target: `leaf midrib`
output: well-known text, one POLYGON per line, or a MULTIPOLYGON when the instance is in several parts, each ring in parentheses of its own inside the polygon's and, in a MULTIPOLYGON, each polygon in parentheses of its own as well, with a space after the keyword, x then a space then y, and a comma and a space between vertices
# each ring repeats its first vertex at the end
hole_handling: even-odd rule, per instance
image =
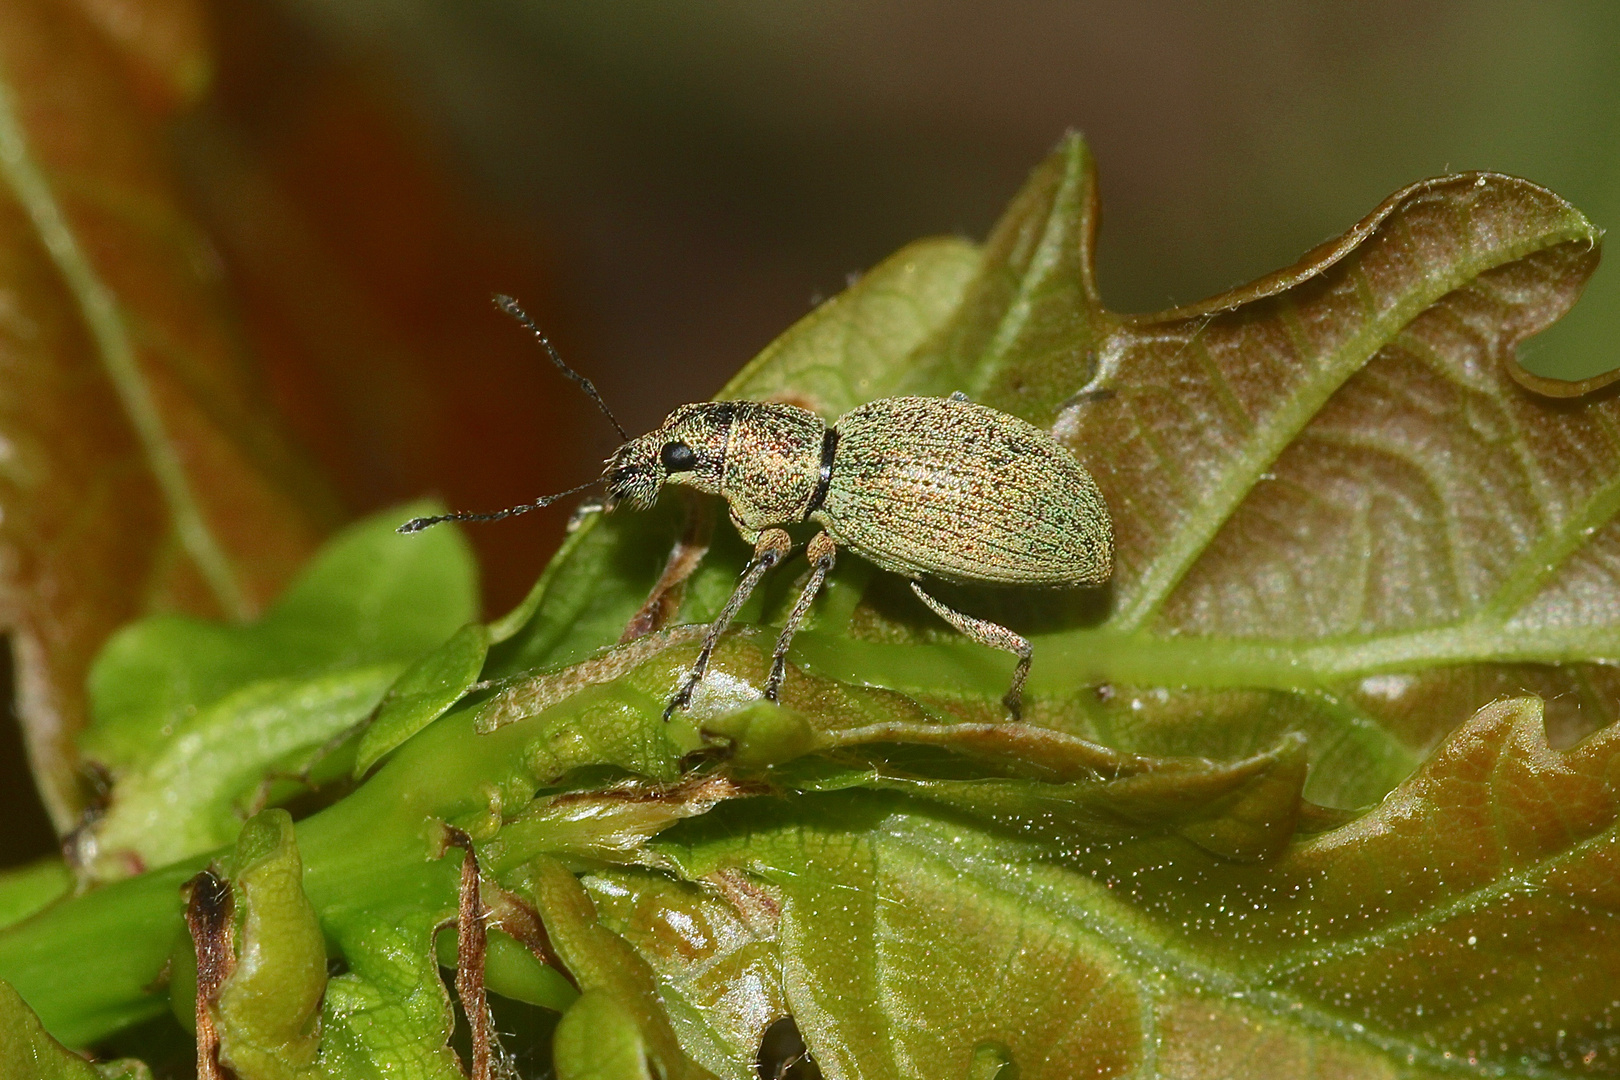
MULTIPOLYGON (((1337 1015, 1314 1002, 1247 981, 1240 972, 1198 959, 1186 950, 1168 943, 1150 917, 1120 900, 1108 889, 1083 875, 1074 875, 1073 883, 1089 891, 1091 907, 1053 902, 1055 892, 1036 879, 1036 867, 963 851, 964 845, 950 840, 942 842, 904 816, 879 827, 886 839, 934 865, 959 882, 971 880, 985 894, 1000 894, 1021 903, 1038 907, 1054 919, 1071 921, 1111 946, 1144 986, 1151 988, 1156 976, 1168 972, 1185 983, 1256 1006, 1284 1022, 1290 1022, 1366 1045, 1385 1055, 1464 1075, 1477 1075, 1479 1071, 1411 1040, 1376 1030, 1372 1026, 1337 1015)), ((1535 1078, 1563 1075, 1520 1061, 1518 1075, 1535 1078)), ((1156 1031, 1156 1010, 1144 1023, 1156 1031)))
MULTIPOLYGON (((1317 359, 1318 370, 1295 391, 1288 404, 1250 428, 1251 436, 1237 452, 1230 455, 1224 475, 1178 524, 1168 545, 1157 553, 1136 583, 1129 604, 1117 610, 1109 624, 1123 631, 1136 631, 1150 622, 1266 470, 1316 416, 1332 394, 1419 314, 1489 269, 1510 264, 1544 249, 1583 238, 1578 228, 1568 224, 1564 229, 1550 230, 1504 248, 1489 250, 1487 257, 1460 262, 1451 274, 1425 277, 1426 289, 1415 290, 1381 315, 1367 314, 1359 331, 1337 351, 1317 359)), ((1285 297, 1279 301, 1292 313, 1295 305, 1285 297)), ((1352 270, 1358 279, 1363 275, 1359 265, 1352 270)), ((1130 334, 1136 327, 1129 326, 1120 333, 1130 334)))
POLYGON ((204 519, 198 501, 138 361, 130 330, 115 294, 99 274, 75 236, 40 164, 33 158, 8 73, 0 69, 0 171, 74 300, 95 344, 97 354, 129 420, 162 495, 180 542, 197 566, 223 613, 241 622, 254 612, 227 554, 204 519))
POLYGON ((1284 977, 1312 964, 1383 947, 1392 940, 1398 940, 1456 917, 1474 912, 1517 891, 1534 892, 1539 888, 1536 880, 1584 856, 1602 844, 1613 844, 1620 835, 1619 822, 1613 822, 1595 833, 1564 848, 1523 864, 1512 873, 1467 891, 1406 918, 1389 923, 1365 934, 1305 950, 1288 950, 1283 955, 1288 962, 1274 962, 1263 967, 1267 976, 1284 977))
MULTIPOLYGON (((1071 166, 1065 169, 1051 200, 1052 210, 1045 214, 1041 223, 1039 238, 1024 270, 1016 277, 1012 299, 996 325, 995 331, 980 357, 971 369, 969 393, 975 400, 982 399, 1002 370, 1009 352, 1027 329, 1036 310, 1035 301, 1055 271, 1061 268, 1065 260, 1065 241, 1068 237, 1069 217, 1055 213, 1056 208, 1067 206, 1085 186, 1083 167, 1077 169, 1071 166)), ((1084 314, 1094 317, 1101 313, 1094 310, 1084 314)))
POLYGON ((1163 637, 1146 634, 1117 634, 1104 630, 1080 630, 1034 638, 1037 661, 1031 687, 1052 690, 1052 675, 1039 675, 1043 656, 1050 670, 1062 670, 1072 690, 1088 678, 1104 678, 1129 685, 1163 685, 1168 680, 1182 687, 1315 690, 1365 676, 1440 666, 1480 663, 1547 663, 1608 662, 1620 659, 1620 626, 1543 627, 1529 633, 1483 615, 1445 626, 1373 636, 1320 639, 1306 643, 1261 638, 1201 637, 1163 637))
MULTIPOLYGON (((1478 617, 1453 624, 1390 634, 1297 641, 1259 638, 1181 637, 1121 633, 1105 627, 1032 635, 1035 663, 1029 680, 1032 693, 1062 696, 1103 683, 1128 686, 1173 686, 1184 689, 1258 689, 1317 692, 1366 676, 1476 663, 1571 663, 1620 661, 1620 626, 1537 627, 1533 633, 1478 617)), ((802 631, 790 658, 806 670, 848 683, 881 686, 903 692, 975 687, 1000 669, 996 656, 971 643, 953 641, 896 643, 850 639, 811 630, 802 631)))

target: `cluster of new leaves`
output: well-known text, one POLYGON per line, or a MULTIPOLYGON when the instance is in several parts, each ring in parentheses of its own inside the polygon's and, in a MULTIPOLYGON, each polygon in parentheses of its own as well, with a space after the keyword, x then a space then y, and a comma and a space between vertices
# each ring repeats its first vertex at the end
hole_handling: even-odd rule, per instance
POLYGON ((1091 277, 1096 185, 1085 145, 1069 139, 1035 173, 986 245, 928 240, 903 250, 791 329, 726 387, 725 396, 796 401, 831 418, 875 396, 956 391, 1049 428, 1095 473, 1115 516, 1118 572, 1105 591, 1036 595, 956 589, 953 604, 1012 623, 1036 643, 1025 723, 1006 723, 998 704, 1010 662, 942 630, 895 580, 843 559, 795 647, 780 706, 758 700, 775 624, 796 592, 792 564, 745 609, 689 710, 665 723, 662 708, 746 555, 705 504, 669 502, 645 515, 586 516, 521 607, 491 625, 473 623, 470 560, 454 534, 393 535, 411 508, 341 533, 259 623, 225 628, 174 615, 136 623, 112 637, 89 676, 92 723, 77 745, 112 778, 104 812, 75 839, 83 890, 64 899, 62 871, 40 867, 0 883, 5 1062, 47 1076, 89 1075, 51 1039, 82 1047, 165 1013, 196 1023, 238 1078, 460 1077, 455 1011, 441 971, 462 897, 459 840, 478 853, 491 993, 561 1014, 549 1044, 557 1076, 603 1080, 757 1076, 765 1038, 790 1018, 825 1077, 1323 1076, 1620 1074, 1617 789, 1620 617, 1620 406, 1611 395, 1539 381, 1516 367, 1516 345, 1566 312, 1597 263, 1597 231, 1569 205, 1532 184, 1488 173, 1441 178, 1398 192, 1353 230, 1283 272, 1194 307, 1138 318, 1105 311, 1091 277), (224 884, 213 922, 187 917, 183 886, 210 864, 224 884), (314 785, 320 808, 297 821, 278 808, 314 785), (688 581, 660 573, 708 553, 688 581))

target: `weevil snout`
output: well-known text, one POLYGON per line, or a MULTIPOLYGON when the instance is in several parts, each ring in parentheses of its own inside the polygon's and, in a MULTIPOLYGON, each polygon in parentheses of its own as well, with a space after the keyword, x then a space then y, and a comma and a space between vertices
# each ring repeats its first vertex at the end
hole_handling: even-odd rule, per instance
POLYGON ((607 462, 604 477, 610 509, 621 502, 637 509, 651 508, 666 480, 684 484, 713 493, 720 489, 730 411, 730 405, 707 403, 698 406, 686 405, 672 413, 658 429, 622 445, 607 462))
POLYGON ((623 445, 607 462, 604 476, 607 509, 611 510, 621 504, 627 504, 633 509, 648 509, 655 503, 665 477, 655 458, 649 458, 643 445, 646 441, 645 437, 623 445))

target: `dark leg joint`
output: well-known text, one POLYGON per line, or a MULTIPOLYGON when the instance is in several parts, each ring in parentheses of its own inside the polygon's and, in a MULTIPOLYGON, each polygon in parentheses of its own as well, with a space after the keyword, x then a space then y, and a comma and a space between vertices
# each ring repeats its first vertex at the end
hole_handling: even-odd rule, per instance
POLYGON ((820 532, 808 542, 806 555, 812 564, 812 572, 782 630, 775 647, 764 693, 766 700, 778 702, 781 685, 785 678, 786 656, 792 641, 835 563, 837 546, 825 532, 820 532))

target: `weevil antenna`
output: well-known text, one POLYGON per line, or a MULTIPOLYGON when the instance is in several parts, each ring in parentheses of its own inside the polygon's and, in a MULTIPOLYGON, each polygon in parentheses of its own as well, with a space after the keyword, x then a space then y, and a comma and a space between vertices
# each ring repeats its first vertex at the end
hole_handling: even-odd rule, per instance
POLYGON ((483 522, 500 520, 548 506, 563 498, 585 490, 602 482, 599 478, 565 491, 543 497, 533 502, 488 513, 462 512, 411 519, 397 528, 396 532, 404 534, 414 533, 443 522, 483 522))
POLYGON ((578 385, 595 404, 614 427, 625 442, 631 441, 631 437, 610 411, 592 382, 575 371, 564 362, 555 348, 531 317, 526 313, 513 297, 497 293, 492 299, 498 308, 530 330, 562 373, 578 385))

